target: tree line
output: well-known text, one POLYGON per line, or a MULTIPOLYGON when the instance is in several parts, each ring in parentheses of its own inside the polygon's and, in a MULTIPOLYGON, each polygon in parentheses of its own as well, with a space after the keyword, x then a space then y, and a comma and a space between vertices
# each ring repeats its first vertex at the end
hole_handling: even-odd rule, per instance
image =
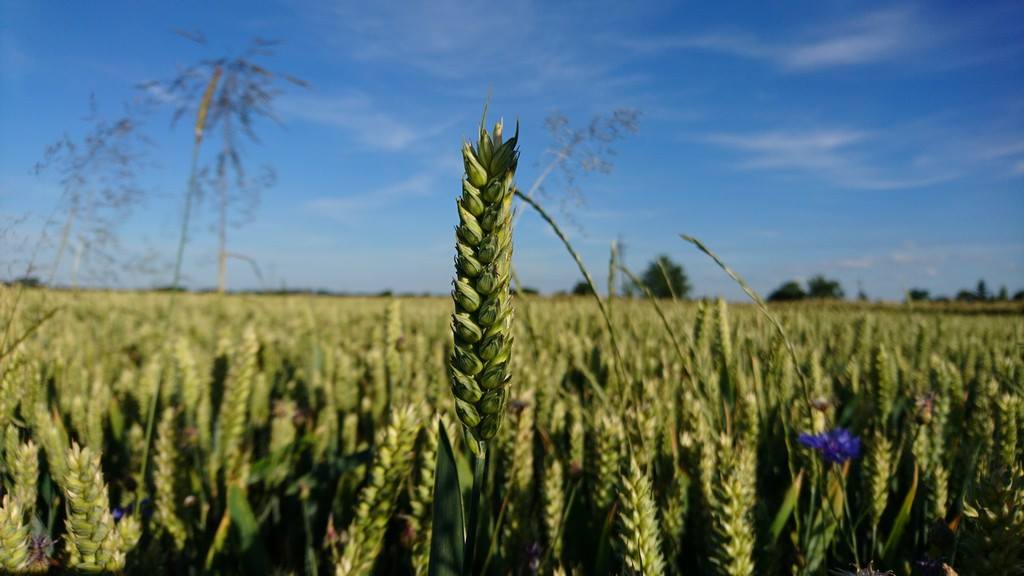
MULTIPOLYGON (((690 298, 693 287, 682 265, 675 262, 666 255, 659 255, 649 263, 639 278, 639 285, 631 280, 624 282, 621 288, 622 294, 628 297, 644 295, 645 287, 655 298, 690 298)), ((783 283, 769 294, 767 300, 773 302, 788 302, 806 300, 842 300, 846 298, 846 294, 840 282, 820 274, 812 277, 802 284, 796 280, 790 280, 783 283)), ((962 289, 952 298, 944 296, 933 297, 928 289, 912 288, 906 292, 905 300, 916 302, 925 301, 946 302, 950 301, 969 302, 991 302, 1024 301, 1024 290, 1018 291, 1011 296, 1005 285, 994 293, 990 292, 984 280, 979 280, 974 290, 962 289)), ((583 296, 593 294, 590 285, 585 281, 579 281, 568 294, 583 296)), ((859 290, 856 299, 863 301, 869 300, 863 290, 859 290)), ((537 293, 535 289, 524 289, 525 292, 537 293)))

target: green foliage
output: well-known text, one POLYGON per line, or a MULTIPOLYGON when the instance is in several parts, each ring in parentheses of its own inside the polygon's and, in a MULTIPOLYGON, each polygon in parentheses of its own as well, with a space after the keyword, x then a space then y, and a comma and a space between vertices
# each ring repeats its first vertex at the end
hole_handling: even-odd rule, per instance
POLYGON ((666 255, 660 255, 650 263, 641 276, 642 282, 656 298, 677 298, 684 299, 688 297, 692 287, 682 266, 673 261, 666 255))
POLYGON ((930 299, 930 294, 927 289, 919 288, 913 288, 907 291, 907 300, 913 302, 922 301, 926 301, 930 299))
POLYGON ((772 302, 791 301, 801 300, 807 296, 802 287, 795 281, 790 281, 783 284, 768 296, 768 301, 772 302))
POLYGON ((571 292, 572 295, 577 296, 590 296, 594 293, 589 283, 585 281, 578 281, 574 286, 571 292))
POLYGON ((807 289, 808 297, 815 299, 842 299, 844 296, 844 292, 838 281, 826 278, 820 275, 810 278, 807 282, 807 289))

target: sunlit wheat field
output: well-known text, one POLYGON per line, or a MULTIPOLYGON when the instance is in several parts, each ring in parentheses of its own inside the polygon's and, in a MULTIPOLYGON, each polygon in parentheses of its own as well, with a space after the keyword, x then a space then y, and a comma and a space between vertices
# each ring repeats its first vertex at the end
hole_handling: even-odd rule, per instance
MULTIPOLYGON (((753 305, 614 299, 606 301, 615 344, 593 299, 520 297, 513 332, 516 346, 505 416, 489 447, 488 480, 480 511, 484 527, 477 568, 487 574, 823 574, 831 570, 910 574, 1020 574, 1024 536, 1024 328, 1019 311, 1009 307, 1000 314, 965 314, 964 308, 804 304, 773 307, 794 349, 753 305)), ((0 431, 4 495, 0 516, 0 566, 11 573, 82 570, 158 574, 428 574, 439 425, 449 432, 465 495, 472 483, 471 459, 452 397, 448 363, 453 348, 450 299, 347 298, 95 292, 77 294, 9 288, 0 294, 5 310, 20 302, 10 335, 22 335, 0 361, 0 431), (153 430, 147 430, 149 407, 155 406, 153 430)))

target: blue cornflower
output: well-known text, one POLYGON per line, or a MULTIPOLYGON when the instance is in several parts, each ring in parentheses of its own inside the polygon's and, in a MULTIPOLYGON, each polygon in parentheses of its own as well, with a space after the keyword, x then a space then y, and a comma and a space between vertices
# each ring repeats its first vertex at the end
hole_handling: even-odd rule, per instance
MULTIPOLYGON (((115 521, 120 521, 123 517, 131 515, 135 512, 135 507, 134 503, 130 503, 124 507, 118 506, 113 508, 111 512, 112 516, 115 521)), ((153 514, 153 507, 149 498, 144 498, 140 504, 141 511, 143 519, 147 519, 153 514)))
POLYGON ((827 462, 839 464, 859 456, 861 452, 861 442, 859 438, 853 435, 846 428, 838 428, 819 434, 813 434, 801 433, 798 438, 800 443, 818 451, 827 462))
POLYGON ((123 507, 119 506, 115 507, 112 511, 112 516, 115 521, 120 521, 124 517, 132 514, 134 510, 134 504, 129 504, 123 507))

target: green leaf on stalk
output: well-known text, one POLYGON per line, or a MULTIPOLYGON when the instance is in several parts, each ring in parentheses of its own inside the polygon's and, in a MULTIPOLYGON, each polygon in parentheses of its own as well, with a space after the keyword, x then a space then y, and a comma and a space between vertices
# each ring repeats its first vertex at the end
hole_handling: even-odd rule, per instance
POLYGON ((443 425, 439 423, 440 447, 436 460, 430 559, 428 570, 428 576, 462 576, 465 541, 465 523, 461 490, 455 456, 448 436, 443 425))
POLYGON ((777 542, 779 537, 792 514, 798 499, 801 490, 803 477, 803 470, 801 470, 796 477, 787 491, 783 501, 770 527, 770 541, 773 546, 777 542))
POLYGON ((892 555, 898 545, 910 516, 918 484, 919 470, 918 465, 915 463, 912 481, 898 514, 895 519, 891 530, 885 543, 883 551, 883 558, 888 560, 892 559, 892 555))
POLYGON ((232 484, 228 490, 228 509, 233 530, 237 538, 246 571, 250 573, 261 573, 268 569, 264 553, 264 548, 258 544, 259 526, 244 490, 240 485, 232 484))

